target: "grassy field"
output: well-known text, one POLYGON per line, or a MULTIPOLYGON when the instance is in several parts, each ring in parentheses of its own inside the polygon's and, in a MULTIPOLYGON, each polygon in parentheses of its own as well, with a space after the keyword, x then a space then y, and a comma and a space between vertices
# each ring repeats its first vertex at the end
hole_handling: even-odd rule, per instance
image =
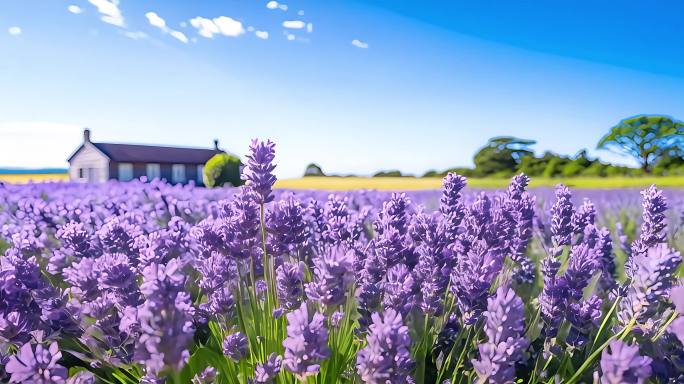
POLYGON ((64 173, 48 173, 44 174, 0 174, 0 182, 15 183, 21 184, 23 183, 27 183, 31 181, 35 182, 58 181, 66 181, 69 179, 68 174, 64 173))
MULTIPOLYGON (((362 177, 307 177, 303 178, 278 180, 275 188, 291 189, 344 190, 366 189, 385 190, 420 190, 439 189, 441 185, 441 178, 382 177, 378 178, 362 177)), ((603 189, 626 188, 642 188, 654 184, 664 188, 684 188, 684 177, 652 177, 632 178, 624 177, 602 178, 571 178, 567 179, 534 177, 531 183, 531 187, 550 187, 562 182, 567 185, 574 188, 603 189)), ((68 174, 0 174, 0 182, 17 183, 55 181, 68 181, 68 174)), ((485 178, 468 178, 468 186, 476 188, 502 188, 508 185, 509 179, 485 178)))
MULTIPOLYGON (((418 190, 437 189, 441 187, 441 178, 382 177, 378 178, 360 177, 306 177, 304 178, 279 180, 276 184, 277 188, 296 189, 345 190, 366 189, 389 190, 418 190)), ((601 178, 573 178, 565 179, 532 177, 531 187, 544 187, 553 186, 562 182, 567 185, 574 188, 604 189, 625 188, 642 188, 656 183, 659 187, 684 188, 684 177, 651 177, 633 178, 623 177, 601 178)), ((502 188, 508 185, 509 179, 483 178, 469 178, 468 185, 475 188, 502 188)))

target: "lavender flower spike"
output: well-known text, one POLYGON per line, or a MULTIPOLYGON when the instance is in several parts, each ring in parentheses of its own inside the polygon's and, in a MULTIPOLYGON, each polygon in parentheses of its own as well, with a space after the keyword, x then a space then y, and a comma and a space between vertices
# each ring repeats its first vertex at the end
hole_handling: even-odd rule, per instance
POLYGON ((272 352, 268 357, 266 361, 262 363, 258 363, 255 369, 255 373, 254 382, 260 384, 273 383, 276 377, 280 371, 282 362, 282 357, 272 352))
POLYGON ((248 340, 246 336, 240 332, 238 332, 229 335, 225 338, 222 345, 223 349, 223 353, 231 359, 235 361, 239 361, 247 355, 249 346, 248 340))
POLYGON ((555 194, 557 199, 551 209, 552 219, 551 230, 554 246, 558 247, 564 245, 570 245, 573 231, 572 220, 574 213, 574 208, 571 199, 572 195, 570 189, 560 183, 556 188, 555 194))
POLYGON ((366 346, 357 353, 357 371, 363 382, 371 384, 398 383, 403 382, 410 378, 410 374, 415 365, 410 355, 411 341, 408 328, 403 323, 401 314, 392 309, 387 309, 383 314, 373 313, 366 346))
POLYGON ((240 178, 246 181, 248 185, 252 187, 259 197, 259 203, 263 204, 273 201, 274 197, 272 193, 272 188, 276 180, 273 171, 276 166, 273 162, 275 155, 275 143, 269 140, 265 142, 253 139, 250 146, 247 163, 240 178))
POLYGON ((68 373, 67 369, 57 363, 61 356, 56 342, 54 342, 47 348, 40 344, 35 346, 35 351, 32 345, 28 343, 24 344, 16 355, 11 356, 5 368, 6 372, 11 374, 9 383, 31 383, 40 384, 65 383, 68 373))
POLYGON ((600 364, 602 373, 601 380, 601 384, 641 384, 651 377, 652 372, 651 365, 652 359, 648 357, 643 357, 639 355, 639 350, 638 346, 630 346, 619 340, 611 341, 608 348, 603 351, 600 364))
POLYGON ((528 347, 528 342, 523 336, 525 328, 524 305, 522 301, 511 288, 502 286, 497 289, 496 295, 488 299, 485 328, 488 340, 486 344, 479 344, 480 360, 473 360, 473 366, 481 383, 488 382, 494 384, 511 383, 515 377, 515 364, 522 360, 524 351, 528 347))
POLYGON ((330 351, 327 346, 328 338, 328 332, 324 325, 325 317, 321 314, 316 312, 311 316, 309 313, 306 302, 301 304, 300 308, 288 314, 287 317, 288 322, 287 331, 288 336, 283 342, 283 346, 285 350, 283 362, 285 368, 300 377, 304 377, 317 374, 320 369, 320 362, 330 356, 330 351))

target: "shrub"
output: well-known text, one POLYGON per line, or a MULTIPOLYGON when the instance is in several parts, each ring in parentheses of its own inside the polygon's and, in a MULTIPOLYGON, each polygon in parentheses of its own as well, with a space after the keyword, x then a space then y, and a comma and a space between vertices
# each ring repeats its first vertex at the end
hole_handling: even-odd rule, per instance
POLYGON ((318 165, 314 163, 310 163, 306 168, 305 171, 304 176, 326 176, 322 170, 322 168, 318 165))
POLYGON ((228 184, 232 186, 238 186, 244 184, 240 177, 240 172, 242 164, 239 158, 225 153, 219 153, 208 160, 204 167, 203 178, 205 186, 211 188, 221 186, 228 184))

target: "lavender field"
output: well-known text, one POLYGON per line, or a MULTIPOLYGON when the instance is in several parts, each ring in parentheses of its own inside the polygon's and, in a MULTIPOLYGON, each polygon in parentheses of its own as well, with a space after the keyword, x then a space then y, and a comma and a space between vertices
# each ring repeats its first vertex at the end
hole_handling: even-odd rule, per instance
POLYGON ((397 193, 365 191, 331 192, 274 190, 275 145, 255 140, 249 148, 242 187, 209 189, 169 184, 161 181, 93 184, 55 183, 0 186, 0 382, 22 383, 624 383, 671 383, 684 381, 684 289, 679 278, 684 247, 684 190, 611 190, 527 189, 528 176, 518 174, 504 191, 480 191, 468 188, 466 178, 449 173, 441 190, 397 193))

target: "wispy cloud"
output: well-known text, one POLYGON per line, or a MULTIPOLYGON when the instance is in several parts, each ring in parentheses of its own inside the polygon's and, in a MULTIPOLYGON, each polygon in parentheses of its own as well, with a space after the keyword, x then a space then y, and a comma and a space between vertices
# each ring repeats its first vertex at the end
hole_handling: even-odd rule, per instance
POLYGON ((264 31, 256 30, 255 33, 256 37, 260 38, 261 39, 268 39, 269 35, 270 34, 266 31, 264 31))
POLYGON ((126 26, 124 18, 122 13, 118 6, 119 4, 119 0, 88 0, 91 4, 95 6, 101 15, 101 19, 103 22, 111 24, 120 27, 124 28, 126 26))
POLYGON ((147 34, 141 31, 126 31, 122 34, 125 36, 134 40, 138 40, 145 39, 149 36, 147 34))
POLYGON ((288 6, 286 4, 280 3, 274 0, 270 1, 266 4, 266 6, 267 8, 272 10, 279 9, 283 11, 287 11, 288 10, 288 6))
POLYGON ((21 34, 22 33, 22 29, 20 27, 16 26, 13 26, 8 29, 8 33, 13 36, 17 36, 21 34))
POLYGON ((303 29, 306 25, 307 24, 303 21, 299 20, 287 20, 282 23, 283 28, 294 29, 303 29))
POLYGON ((83 11, 84 10, 80 7, 76 5, 69 5, 67 8, 67 9, 70 13, 77 14, 81 14, 83 11))
POLYGON ((355 39, 350 43, 354 46, 362 49, 366 49, 370 47, 369 46, 368 44, 357 39, 355 39))
POLYGON ((219 16, 219 17, 212 19, 197 17, 190 20, 191 25, 198 30, 198 34, 206 38, 213 38, 213 36, 219 34, 231 37, 236 37, 245 33, 245 30, 241 22, 230 17, 224 16, 219 16))
POLYGON ((185 34, 179 31, 174 30, 168 27, 164 19, 154 12, 147 12, 145 15, 148 20, 149 24, 154 27, 159 28, 163 32, 168 34, 180 41, 187 44, 189 40, 185 34))

